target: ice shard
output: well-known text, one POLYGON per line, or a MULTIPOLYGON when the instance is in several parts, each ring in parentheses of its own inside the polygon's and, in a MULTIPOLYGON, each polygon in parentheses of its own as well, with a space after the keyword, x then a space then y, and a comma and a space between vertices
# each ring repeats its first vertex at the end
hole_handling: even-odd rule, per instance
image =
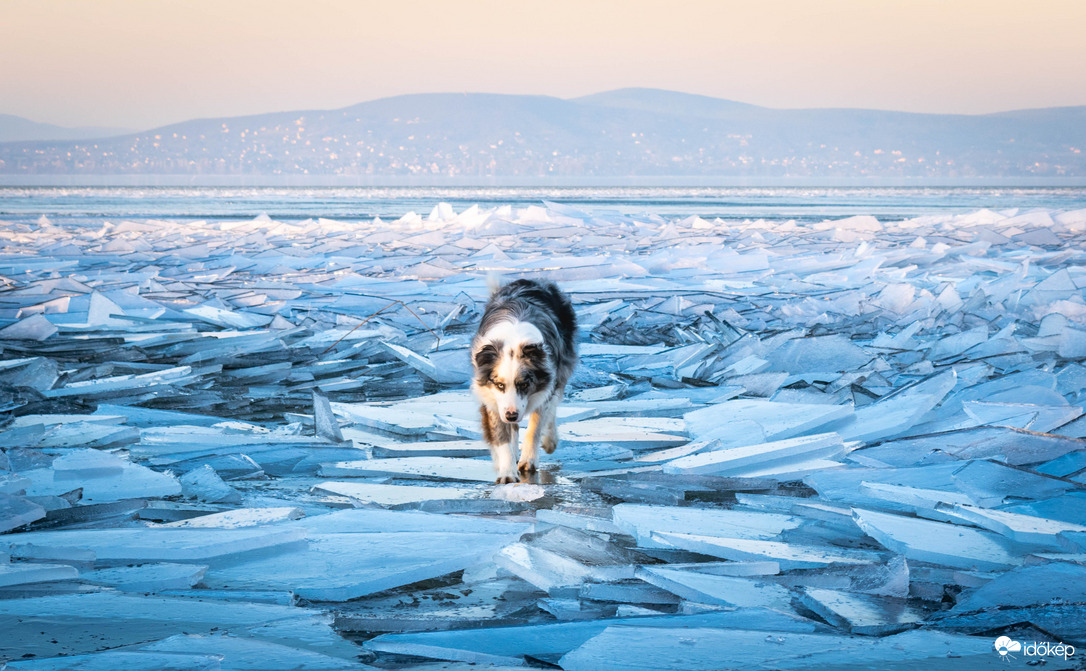
POLYGON ((637 577, 659 588, 669 591, 682 598, 693 602, 743 608, 768 608, 784 612, 791 612, 791 596, 788 590, 771 582, 749 578, 710 574, 694 570, 647 566, 638 570, 637 577))
POLYGON ((823 589, 808 588, 804 590, 801 601, 810 609, 828 622, 852 633, 871 636, 884 636, 915 627, 925 619, 926 613, 906 600, 897 598, 859 594, 823 589))
POLYGON ((823 567, 835 564, 873 564, 883 561, 883 556, 876 552, 850 549, 801 545, 777 541, 728 538, 679 533, 657 532, 652 535, 657 541, 687 550, 734 561, 772 561, 777 563, 782 570, 823 567))
POLYGON ((1009 551, 998 535, 972 528, 861 509, 856 509, 854 515, 857 523, 864 532, 889 549, 904 555, 909 559, 958 568, 984 570, 1005 570, 1021 564, 1022 559, 1009 551))
POLYGON ((703 535, 735 538, 766 539, 774 538, 784 530, 798 527, 801 521, 794 516, 771 513, 714 509, 688 508, 619 504, 613 508, 613 521, 616 526, 637 538, 639 545, 643 547, 669 547, 669 544, 655 540, 654 534, 664 532, 680 533, 690 529, 697 529, 703 535))
POLYGON ((836 433, 826 433, 740 447, 715 449, 679 458, 665 464, 663 470, 667 473, 693 473, 728 476, 757 475, 768 469, 785 469, 812 459, 836 457, 846 453, 847 447, 836 433))
POLYGON ((765 638, 770 631, 809 632, 816 630, 814 623, 764 608, 739 611, 665 617, 645 617, 479 629, 462 631, 383 635, 366 642, 365 647, 370 650, 473 663, 504 664, 514 666, 526 666, 525 657, 556 659, 580 646, 612 625, 628 628, 643 639, 658 639, 662 627, 690 633, 698 631, 698 627, 734 627, 745 621, 747 627, 758 627, 760 637, 765 638))
POLYGON ((97 566, 108 566, 148 562, 171 562, 202 563, 223 560, 257 550, 268 550, 298 543, 306 538, 303 531, 287 528, 215 529, 136 528, 107 528, 55 531, 37 531, 20 534, 9 540, 13 553, 27 559, 44 558, 57 558, 64 556, 81 557, 82 552, 90 551, 97 566))
POLYGON ((271 590, 288 589, 307 599, 321 601, 345 601, 385 590, 458 571, 492 557, 505 545, 515 540, 515 536, 473 533, 418 533, 405 532, 388 534, 344 533, 311 534, 304 549, 220 568, 212 567, 202 581, 212 589, 271 590))
POLYGON ((191 588, 201 580, 207 568, 206 566, 187 564, 153 563, 139 565, 95 570, 83 573, 80 579, 92 583, 112 587, 121 591, 147 593, 191 588))

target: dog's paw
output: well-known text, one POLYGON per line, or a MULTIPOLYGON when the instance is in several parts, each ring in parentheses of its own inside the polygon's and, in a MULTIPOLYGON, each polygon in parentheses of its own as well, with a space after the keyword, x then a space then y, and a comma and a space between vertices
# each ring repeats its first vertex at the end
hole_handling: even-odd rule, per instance
POLYGON ((505 484, 518 483, 520 480, 516 473, 500 473, 494 482, 497 484, 505 484))
POLYGON ((523 460, 518 463, 518 471, 528 473, 533 473, 537 471, 537 462, 530 460, 523 460))
POLYGON ((558 441, 556 437, 550 436, 546 436, 542 441, 541 448, 548 454, 553 453, 556 449, 558 445, 558 441))

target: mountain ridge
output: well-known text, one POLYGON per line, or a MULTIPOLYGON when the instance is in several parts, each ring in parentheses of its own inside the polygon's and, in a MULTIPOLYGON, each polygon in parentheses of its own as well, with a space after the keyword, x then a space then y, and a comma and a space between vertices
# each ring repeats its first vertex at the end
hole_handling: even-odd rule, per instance
POLYGON ((65 140, 77 140, 124 135, 134 133, 133 129, 117 127, 87 126, 73 127, 66 127, 34 121, 20 116, 0 113, 0 143, 7 142, 65 140))
POLYGON ((192 120, 111 138, 0 143, 0 174, 350 175, 527 176, 614 176, 675 175, 951 178, 955 177, 1086 176, 1086 106, 1016 110, 979 115, 954 115, 843 108, 781 109, 660 89, 626 88, 570 99, 539 95, 472 93, 409 94, 369 101, 334 110, 302 110, 192 120))

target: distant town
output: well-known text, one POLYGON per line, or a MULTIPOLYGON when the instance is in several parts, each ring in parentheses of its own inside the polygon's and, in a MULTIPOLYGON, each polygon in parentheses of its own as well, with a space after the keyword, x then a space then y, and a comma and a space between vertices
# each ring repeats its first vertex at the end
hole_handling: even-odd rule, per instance
POLYGON ((979 116, 914 114, 860 110, 777 110, 663 91, 625 90, 569 101, 536 96, 430 94, 375 101, 336 111, 289 112, 237 118, 197 120, 144 132, 108 138, 0 143, 0 175, 285 175, 486 177, 491 176, 634 176, 675 175, 952 178, 957 177, 1086 177, 1086 108, 1064 108, 979 116))

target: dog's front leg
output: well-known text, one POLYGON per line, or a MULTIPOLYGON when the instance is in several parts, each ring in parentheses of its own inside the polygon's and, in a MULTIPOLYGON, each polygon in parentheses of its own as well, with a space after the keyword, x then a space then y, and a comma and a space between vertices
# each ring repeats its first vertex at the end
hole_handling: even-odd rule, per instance
POLYGON ((490 449, 493 464, 497 473, 496 482, 500 484, 519 482, 515 465, 517 461, 518 425, 502 422, 496 412, 484 405, 480 409, 482 422, 483 436, 490 449))
POLYGON ((543 424, 540 411, 535 411, 530 415, 526 433, 525 445, 518 463, 518 470, 530 473, 536 471, 538 466, 538 448, 543 424))
POLYGON ((518 461, 519 431, 519 425, 514 423, 505 425, 509 428, 510 436, 504 452, 504 458, 501 465, 498 470, 498 483, 514 483, 519 482, 518 472, 515 466, 518 461))

